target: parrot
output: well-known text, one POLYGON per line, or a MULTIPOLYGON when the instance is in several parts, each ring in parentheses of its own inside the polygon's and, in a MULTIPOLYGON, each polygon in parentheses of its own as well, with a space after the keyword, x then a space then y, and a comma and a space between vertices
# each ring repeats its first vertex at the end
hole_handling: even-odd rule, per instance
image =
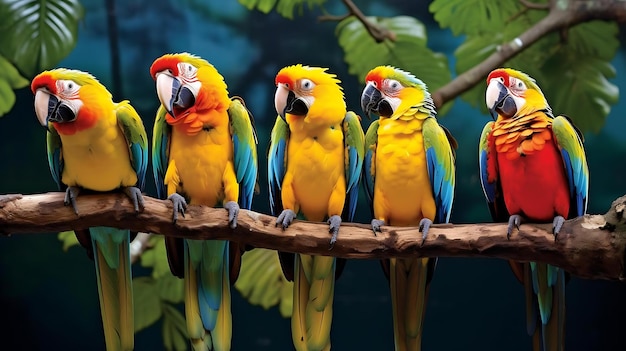
MULTIPOLYGON (((359 116, 347 109, 339 79, 325 68, 297 64, 281 68, 276 76, 275 108, 278 114, 271 133, 268 155, 268 177, 271 215, 278 215, 275 225, 287 229, 296 217, 315 222, 326 221, 329 225, 331 250, 336 241, 342 220, 352 221, 356 210, 363 158, 364 134, 359 116)), ((327 256, 314 256, 278 252, 284 276, 294 282, 292 315, 291 320, 292 338, 296 351, 330 350, 330 333, 335 279, 340 276, 346 261, 327 256)))
MULTIPOLYGON (((432 223, 448 223, 454 197, 455 177, 455 151, 457 143, 448 130, 437 122, 435 106, 426 85, 411 73, 392 66, 377 66, 369 71, 365 78, 365 86, 361 95, 361 107, 367 116, 374 114, 380 117, 368 126, 365 141, 365 159, 363 167, 363 183, 373 216, 371 227, 375 236, 384 225, 401 226, 418 226, 424 243, 432 223)), ((385 274, 389 281, 391 294, 394 329, 395 351, 420 350, 427 295, 437 262, 436 258, 393 259, 380 261, 385 274)))
MULTIPOLYGON (((583 215, 587 208, 589 173, 581 133, 567 116, 554 116, 551 108, 535 80, 523 72, 508 68, 497 68, 487 76, 486 105, 495 121, 488 122, 482 130, 479 145, 479 164, 481 184, 493 220, 497 222, 508 222, 507 237, 524 221, 541 222, 551 222, 556 242, 564 220, 583 215)), ((533 338, 533 349, 547 351, 564 349, 565 311, 565 286, 568 276, 562 269, 548 264, 533 262, 525 263, 509 261, 511 267, 518 280, 524 285, 527 317, 527 331, 533 338)))
MULTIPOLYGON (((71 207, 78 216, 77 197, 81 192, 108 192, 120 189, 130 198, 136 212, 143 209, 143 191, 148 161, 148 139, 142 120, 127 100, 117 103, 113 102, 111 93, 92 75, 86 72, 62 68, 42 72, 34 77, 31 84, 31 89, 35 96, 34 101, 35 112, 39 122, 47 131, 47 157, 52 176, 60 190, 65 190, 64 204, 71 207)), ((87 249, 88 256, 94 259, 102 320, 107 351, 134 350, 134 314, 131 264, 129 247, 131 238, 131 231, 107 227, 92 227, 87 230, 75 230, 79 243, 87 249)))
MULTIPOLYGON (((179 212, 183 217, 188 204, 221 207, 227 210, 230 227, 235 229, 240 208, 250 209, 257 182, 257 137, 253 117, 240 97, 230 97, 224 78, 211 63, 198 56, 185 52, 173 54, 166 54, 154 60, 150 68, 150 73, 156 84, 156 90, 160 105, 157 112, 153 133, 152 163, 158 198, 169 199, 173 205, 173 222, 177 222, 179 212)), ((230 285, 236 281, 241 261, 242 248, 237 244, 224 240, 198 240, 166 237, 166 249, 171 272, 176 276, 184 279, 186 326, 194 350, 230 350, 232 335, 231 296, 230 285)))

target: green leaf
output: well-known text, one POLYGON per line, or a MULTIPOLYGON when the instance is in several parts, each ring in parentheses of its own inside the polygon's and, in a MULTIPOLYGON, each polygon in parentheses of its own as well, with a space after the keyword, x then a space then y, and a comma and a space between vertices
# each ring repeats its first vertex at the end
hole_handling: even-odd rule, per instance
POLYGON ((283 274, 278 256, 274 250, 256 248, 245 253, 242 257, 241 267, 239 276, 234 286, 249 303, 253 305, 260 305, 266 310, 278 304, 281 312, 284 317, 290 317, 292 312, 291 307, 293 303, 293 282, 287 281, 283 274), (285 312, 283 306, 290 306, 285 312))
POLYGON ((15 103, 16 97, 12 89, 17 89, 22 88, 28 85, 29 81, 22 77, 13 65, 0 54, 0 117, 10 111, 15 103))
POLYGON ((152 277, 156 279, 166 275, 171 275, 164 242, 164 237, 159 235, 152 235, 148 243, 151 247, 150 249, 145 251, 140 257, 141 257, 140 263, 143 267, 152 268, 152 277))
POLYGON ((185 351, 187 348, 187 339, 188 339, 185 320, 181 312, 171 305, 165 303, 162 304, 163 316, 163 323, 162 328, 164 345, 167 350, 185 351))
POLYGON ((133 281, 134 311, 134 321, 135 333, 153 324, 158 321, 162 314, 162 305, 159 296, 156 292, 157 283, 152 277, 135 277, 133 281))
POLYGON ((518 0, 434 0, 429 7, 430 12, 433 13, 435 19, 442 28, 450 28, 454 35, 464 34, 467 35, 472 35, 484 33, 496 33, 505 27, 507 21, 522 9, 518 0))
POLYGON ((184 298, 184 281, 170 274, 167 274, 162 276, 157 279, 157 288, 159 296, 162 300, 174 303, 179 303, 183 302, 184 298))
POLYGON ((0 38, 0 52, 17 65, 20 70, 28 77, 33 77, 36 73, 56 65, 69 54, 76 44, 77 38, 78 21, 83 17, 83 8, 78 0, 5 0, 0 2, 0 30, 3 34, 0 38))
POLYGON ((65 232, 61 232, 58 234, 58 238, 63 244, 63 250, 67 252, 67 251, 71 246, 78 245, 79 243, 75 235, 74 231, 63 231, 65 232))
MULTIPOLYGON (((451 80, 451 75, 445 55, 431 51, 426 45, 427 41, 425 26, 415 18, 407 16, 399 16, 390 18, 367 17, 368 21, 391 31, 395 34, 395 41, 386 39, 379 44, 374 40, 360 21, 354 17, 350 17, 340 22, 335 30, 340 45, 344 51, 344 59, 349 66, 349 73, 356 75, 363 84, 367 73, 373 68, 380 65, 390 65, 412 73, 426 84, 430 92, 434 92, 438 88, 451 80)), ((440 109, 438 113, 444 113, 445 110, 440 109)), ((452 104, 447 104, 445 108, 449 108, 452 104)))
POLYGON ((275 8, 280 15, 288 19, 293 19, 296 9, 300 15, 303 13, 304 5, 308 5, 309 10, 314 7, 323 5, 327 0, 239 0, 239 3, 246 7, 249 10, 256 9, 266 14, 273 10, 275 8))
POLYGON ((612 105, 617 103, 619 98, 619 88, 606 79, 616 76, 616 72, 613 66, 608 62, 602 59, 590 57, 582 57, 573 52, 568 55, 564 54, 555 57, 546 64, 544 71, 545 82, 539 82, 555 114, 560 115, 564 114, 569 116, 577 127, 583 131, 590 131, 599 132, 603 126, 606 118, 610 111, 612 105))
POLYGON ((620 45, 618 37, 619 28, 616 22, 592 21, 577 25, 569 30, 567 38, 567 47, 581 55, 595 57, 606 60, 612 60, 616 53, 620 45))

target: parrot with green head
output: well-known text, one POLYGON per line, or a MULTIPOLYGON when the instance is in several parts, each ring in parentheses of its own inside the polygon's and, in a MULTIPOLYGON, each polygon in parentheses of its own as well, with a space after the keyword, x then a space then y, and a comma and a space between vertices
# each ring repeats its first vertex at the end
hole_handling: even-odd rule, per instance
MULTIPOLYGON (((140 117, 128 101, 114 103, 108 90, 90 74, 85 72, 60 68, 42 72, 33 79, 31 88, 35 96, 35 110, 38 120, 47 130, 47 146, 49 166, 53 177, 60 189, 65 189, 65 205, 71 206, 78 216, 77 195, 83 191, 106 192, 121 189, 131 200, 136 212, 143 208, 142 190, 144 186, 148 159, 147 135, 140 117)), ((93 227, 83 231, 76 231, 77 240, 87 249, 95 264, 102 319, 107 350, 133 350, 134 340, 133 292, 131 282, 130 241, 131 233, 127 230, 105 227, 93 227)))
MULTIPOLYGON (((358 200, 358 187, 363 159, 364 135, 358 115, 347 111, 343 93, 335 74, 326 73, 327 69, 298 64, 281 69, 276 76, 275 108, 278 114, 272 131, 268 156, 268 172, 271 212, 278 216, 276 224, 286 230, 296 217, 317 222, 328 221, 331 249, 336 240, 342 220, 352 221, 358 200)), ((334 283, 341 273, 346 260, 331 257, 297 254, 279 253, 284 274, 287 279, 294 281, 291 327, 294 346, 299 351, 329 350, 334 283)))
MULTIPOLYGON (((375 235, 384 225, 401 226, 419 226, 424 241, 432 223, 448 223, 453 202, 455 182, 455 154, 456 142, 449 132, 437 122, 434 104, 425 84, 411 73, 389 66, 380 66, 370 70, 365 79, 366 85, 361 96, 362 109, 367 115, 376 114, 380 118, 370 124, 365 137, 365 159, 363 169, 364 186, 374 215, 371 225, 375 235)), ((392 301, 395 351, 420 350, 424 316, 429 285, 433 276, 437 259, 418 258, 414 259, 390 259, 382 262, 384 272, 389 279, 392 301)))
MULTIPOLYGON (((497 222, 508 222, 507 237, 511 235, 523 220, 535 222, 552 222, 555 241, 565 220, 579 216, 586 212, 588 192, 589 173, 581 134, 566 116, 554 116, 544 95, 534 79, 522 72, 507 68, 500 68, 491 72, 487 77, 486 104, 495 120, 486 124, 482 132, 479 147, 479 165, 482 185, 493 220, 497 222)), ((534 350, 563 350, 564 346, 566 272, 559 268, 548 264, 534 262, 526 263, 509 261, 516 276, 525 286, 527 319, 527 331, 533 338, 534 350)))
MULTIPOLYGON (((206 60, 188 53, 162 55, 153 62, 150 72, 156 83, 157 94, 161 104, 157 112, 153 135, 153 169, 159 198, 169 198, 173 204, 173 221, 177 222, 179 212, 182 216, 188 204, 216 207, 223 206, 228 212, 228 218, 231 228, 236 228, 239 208, 250 209, 257 179, 257 140, 252 116, 246 108, 241 98, 230 98, 223 76, 206 60)), ((173 274, 184 279, 187 329, 194 350, 230 350, 232 333, 231 299, 230 284, 237 280, 241 259, 241 251, 238 244, 223 240, 197 240, 166 237, 166 246, 169 263, 173 274)))

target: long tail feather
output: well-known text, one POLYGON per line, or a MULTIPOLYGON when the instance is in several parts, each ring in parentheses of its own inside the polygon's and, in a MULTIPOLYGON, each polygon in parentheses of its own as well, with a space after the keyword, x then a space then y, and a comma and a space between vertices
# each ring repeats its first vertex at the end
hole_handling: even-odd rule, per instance
POLYGON ((390 274, 390 282, 394 327, 395 351, 412 351, 421 349, 421 340, 424 317, 429 284, 434 266, 434 261, 427 258, 419 259, 391 259, 389 272, 390 274))
POLYGON ((134 350, 134 320, 132 278, 129 247, 130 243, 130 231, 104 227, 90 228, 92 244, 94 249, 94 256, 101 312, 107 351, 120 351, 134 350))
POLYGON ((529 334, 533 336, 533 349, 536 351, 560 351, 564 349, 565 307, 565 274, 562 269, 547 264, 530 262, 532 263, 525 264, 524 271, 525 272, 524 283, 526 292, 527 308, 527 326, 529 334))
POLYGON ((229 242, 216 240, 206 241, 186 240, 185 303, 188 330, 194 350, 213 350, 218 351, 231 350, 232 326, 229 265, 229 242))
POLYGON ((332 308, 334 289, 336 260, 332 257, 301 255, 297 254, 295 258, 292 327, 292 336, 295 348, 299 351, 315 351, 330 350, 330 332, 332 321, 332 308))

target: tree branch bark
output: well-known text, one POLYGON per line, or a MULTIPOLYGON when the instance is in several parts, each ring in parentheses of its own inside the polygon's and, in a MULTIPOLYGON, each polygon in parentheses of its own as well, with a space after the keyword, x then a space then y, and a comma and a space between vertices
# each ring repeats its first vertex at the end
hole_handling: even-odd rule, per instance
POLYGON ((582 23, 593 20, 611 20, 619 22, 626 22, 626 1, 620 0, 571 0, 567 1, 551 1, 549 14, 515 39, 502 45, 498 50, 478 65, 461 74, 444 86, 440 88, 431 95, 437 108, 472 88, 482 79, 485 79, 489 72, 498 67, 524 50, 541 38, 550 33, 582 23))
POLYGON ((395 257, 489 257, 522 261, 538 261, 560 266, 575 275, 585 278, 625 280, 624 266, 626 249, 626 196, 616 199, 606 215, 589 215, 566 221, 556 242, 551 232, 551 224, 524 224, 508 240, 506 236, 506 224, 441 224, 432 226, 424 245, 417 227, 383 227, 383 232, 374 236, 368 224, 343 223, 339 237, 331 251, 327 224, 302 221, 296 221, 285 231, 275 226, 275 217, 244 210, 239 213, 237 229, 229 228, 226 210, 200 206, 189 206, 184 218, 173 224, 171 203, 145 196, 145 209, 136 214, 127 197, 121 194, 82 195, 77 202, 79 216, 63 204, 64 193, 48 193, 9 198, 0 209, 0 233, 35 233, 85 229, 89 227, 106 225, 142 232, 159 233, 163 235, 197 239, 226 239, 250 244, 256 247, 299 253, 362 259, 377 259, 395 257))

